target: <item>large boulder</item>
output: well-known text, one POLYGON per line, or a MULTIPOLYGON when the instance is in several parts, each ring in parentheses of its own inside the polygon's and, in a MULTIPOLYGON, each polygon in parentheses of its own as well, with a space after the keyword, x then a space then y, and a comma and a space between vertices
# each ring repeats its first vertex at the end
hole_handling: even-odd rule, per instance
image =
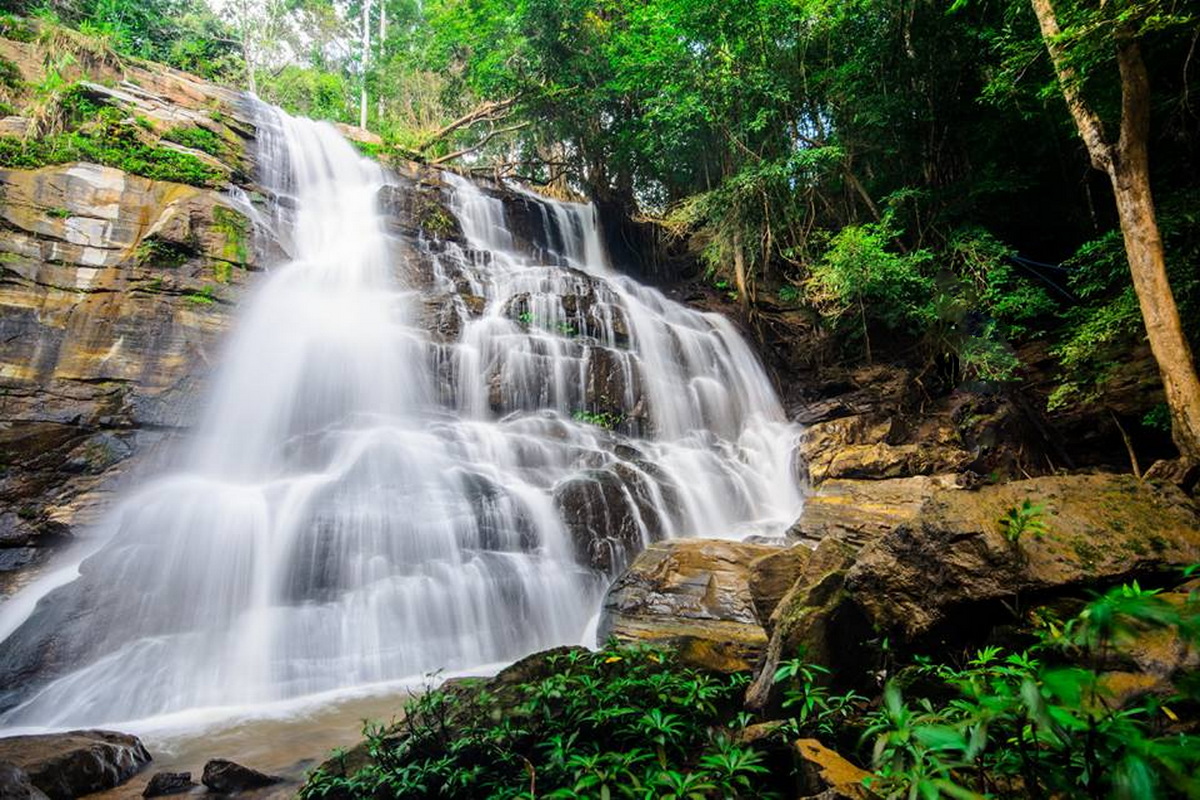
POLYGON ((821 542, 803 562, 790 588, 764 622, 769 639, 755 677, 747 691, 746 700, 748 708, 765 709, 774 698, 774 675, 781 662, 801 655, 808 661, 839 668, 856 659, 857 648, 865 637, 861 619, 853 605, 846 602, 845 576, 854 559, 855 549, 834 537, 821 542))
POLYGON ((750 566, 755 559, 776 552, 775 547, 722 540, 685 539, 660 542, 647 547, 612 585, 604 601, 599 631, 601 642, 611 636, 623 641, 666 644, 677 648, 683 663, 721 671, 749 670, 758 659, 767 643, 766 633, 758 617, 750 584, 752 572, 750 566))
POLYGON ((863 480, 833 479, 825 481, 806 501, 800 517, 787 532, 790 539, 815 542, 833 538, 860 547, 885 535, 898 526, 915 520, 926 500, 936 492, 957 488, 956 476, 917 476, 885 480, 863 480))
POLYGON ((904 522, 863 549, 845 578, 856 603, 876 626, 911 638, 924 634, 953 616, 1017 594, 1059 593, 1080 587, 1113 584, 1135 576, 1162 573, 1200 561, 1200 522, 1194 504, 1177 489, 1140 482, 1131 476, 1098 474, 1039 478, 986 487, 973 491, 935 491, 911 521, 904 522), (1015 541, 1010 541, 1001 519, 1027 501, 1045 508, 1015 541))
POLYGON ((152 758, 135 736, 108 731, 94 730, 81 730, 67 733, 8 737, 0 740, 0 796, 16 798, 25 797, 33 799, 45 797, 55 800, 66 800, 116 787, 142 769, 152 758))

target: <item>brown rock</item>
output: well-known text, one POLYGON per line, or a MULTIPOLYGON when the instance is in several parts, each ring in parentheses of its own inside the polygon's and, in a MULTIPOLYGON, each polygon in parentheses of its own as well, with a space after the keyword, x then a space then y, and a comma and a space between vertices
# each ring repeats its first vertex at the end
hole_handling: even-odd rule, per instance
POLYGON ((876 796, 865 787, 863 780, 872 777, 870 773, 854 765, 835 752, 825 747, 816 739, 800 739, 793 744, 800 766, 801 779, 805 790, 812 795, 818 795, 829 800, 868 800, 876 796))
POLYGON ((758 619, 750 586, 750 562, 773 551, 771 547, 720 540, 687 539, 656 543, 644 550, 610 588, 604 602, 599 633, 601 642, 612 635, 623 641, 664 643, 678 648, 682 662, 719 671, 737 671, 751 668, 767 643, 766 635, 758 619))
POLYGON ((830 538, 838 539, 859 547, 888 533, 901 524, 913 522, 925 501, 936 492, 955 488, 955 476, 918 476, 887 480, 853 480, 837 479, 825 481, 806 501, 800 517, 787 532, 789 538, 815 542, 830 538))
POLYGON ((769 619, 779 603, 792 587, 810 559, 812 551, 807 545, 800 544, 778 550, 755 558, 749 565, 749 587, 757 618, 764 622, 769 619))
POLYGON ((1200 561, 1200 526, 1194 505, 1178 490, 1146 484, 1126 475, 1079 475, 1041 478, 985 487, 975 491, 936 491, 912 519, 866 547, 847 576, 847 586, 872 622, 881 628, 896 630, 910 637, 922 634, 969 604, 1010 597, 1019 592, 1058 590, 1075 586, 1118 582, 1140 574, 1160 572, 1200 561), (999 519, 1026 500, 1047 505, 1041 519, 1048 529, 1044 535, 1026 534, 1015 543, 1007 541, 999 519))
POLYGON ((177 772, 162 771, 154 774, 143 791, 142 796, 148 798, 173 795, 189 792, 196 784, 192 781, 190 772, 177 773, 177 772))
POLYGON ((141 743, 135 736, 108 731, 81 730, 68 733, 11 737, 0 739, 0 763, 7 775, 0 775, 0 786, 7 784, 17 787, 13 796, 39 797, 38 793, 53 800, 67 800, 87 794, 113 788, 141 770, 152 759, 141 743), (20 789, 25 784, 34 789, 20 789))

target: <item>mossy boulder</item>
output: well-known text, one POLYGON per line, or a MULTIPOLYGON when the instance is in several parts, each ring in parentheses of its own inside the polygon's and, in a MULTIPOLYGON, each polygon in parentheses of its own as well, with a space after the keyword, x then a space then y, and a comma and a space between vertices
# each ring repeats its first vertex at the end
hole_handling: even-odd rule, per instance
POLYGON ((1111 585, 1137 577, 1171 573, 1181 567, 1200 562, 1200 518, 1192 501, 1173 487, 1142 482, 1128 475, 1094 475, 1052 476, 971 490, 935 491, 921 506, 916 516, 865 547, 846 576, 846 587, 874 626, 914 638, 971 609, 1017 595, 1044 596, 1086 587, 1111 585), (1038 524, 1012 541, 1000 519, 1027 501, 1044 508, 1036 514, 1038 524))

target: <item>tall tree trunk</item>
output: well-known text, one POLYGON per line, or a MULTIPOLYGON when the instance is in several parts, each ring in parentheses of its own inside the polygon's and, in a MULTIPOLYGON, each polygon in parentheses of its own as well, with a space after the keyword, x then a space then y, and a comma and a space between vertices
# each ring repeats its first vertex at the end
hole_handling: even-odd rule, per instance
POLYGON ((362 80, 360 98, 360 106, 359 127, 366 130, 368 111, 367 78, 367 71, 370 61, 370 0, 363 0, 362 15, 362 80))
MULTIPOLYGON (((387 30, 386 0, 380 0, 378 31, 379 63, 384 64, 387 30)), ((377 125, 382 125, 385 113, 385 103, 384 92, 380 91, 377 101, 377 125)))
POLYGON ((1190 462, 1200 461, 1200 386, 1192 353, 1183 331, 1178 310, 1168 279, 1163 244, 1157 224, 1149 176, 1148 145, 1150 121, 1150 94, 1148 74, 1136 38, 1126 32, 1117 31, 1117 55, 1121 82, 1122 102, 1119 140, 1114 144, 1107 140, 1100 118, 1083 97, 1080 78, 1068 62, 1052 0, 1031 0, 1066 103, 1078 130, 1085 143, 1093 166, 1107 173, 1112 184, 1130 270, 1152 352, 1157 362, 1171 415, 1173 439, 1183 458, 1190 462))

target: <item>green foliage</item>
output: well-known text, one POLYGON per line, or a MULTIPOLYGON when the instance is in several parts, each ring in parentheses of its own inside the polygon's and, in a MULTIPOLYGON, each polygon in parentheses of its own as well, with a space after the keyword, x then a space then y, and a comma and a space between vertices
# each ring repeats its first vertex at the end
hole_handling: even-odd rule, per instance
POLYGON ((1163 729, 1172 716, 1161 699, 1149 696, 1126 708, 1115 704, 1100 672, 1063 662, 1064 654, 1079 659, 1097 656, 1137 633, 1166 628, 1192 643, 1200 642, 1200 606, 1193 599, 1181 607, 1135 585, 1116 587, 1093 601, 1061 631, 1050 627, 1040 644, 1028 652, 1004 654, 999 647, 984 648, 962 668, 931 664, 916 668, 920 678, 937 680, 952 692, 951 699, 906 701, 897 681, 887 685, 882 706, 871 714, 864 738, 873 741, 873 757, 877 775, 870 787, 884 797, 975 798, 987 796, 1148 798, 1196 795, 1200 790, 1200 737, 1163 729))
POLYGON ((183 298, 188 302, 200 306, 206 306, 214 304, 216 301, 214 290, 211 286, 204 286, 201 290, 188 292, 183 294, 183 298))
POLYGON ((46 210, 46 215, 49 217, 59 219, 64 219, 71 216, 71 212, 68 208, 62 207, 54 207, 46 210))
POLYGON ((609 430, 614 430, 626 419, 622 413, 604 410, 598 411, 591 411, 584 409, 578 409, 572 415, 573 419, 580 422, 609 430))
POLYGON ((821 665, 805 662, 802 652, 796 658, 782 661, 774 673, 773 682, 782 688, 782 707, 789 715, 783 730, 790 741, 798 737, 819 735, 825 737, 831 737, 866 705, 868 699, 853 691, 838 695, 831 695, 825 684, 829 681, 830 671, 821 665))
POLYGON ((1023 536, 1028 534, 1039 538, 1049 531, 1044 519, 1045 511, 1045 503, 1034 504, 1028 497, 1019 506, 1011 507, 999 521, 1004 536, 1009 542, 1018 543, 1023 536))
POLYGON ((264 100, 278 105, 291 113, 318 119, 350 123, 357 122, 357 111, 353 89, 345 76, 313 67, 287 65, 275 74, 264 75, 259 86, 259 94, 264 100))
POLYGON ((0 56, 0 86, 10 89, 21 89, 24 83, 20 69, 15 63, 8 59, 0 56))
POLYGON ((115 108, 98 104, 78 84, 53 88, 56 122, 54 127, 72 129, 35 138, 0 136, 0 166, 27 169, 78 161, 84 161, 113 167, 149 178, 201 186, 217 186, 224 182, 225 174, 192 155, 144 141, 145 133, 134 120, 127 119, 115 108))
POLYGON ((573 651, 551 656, 552 674, 490 693, 473 690, 431 690, 409 704, 403 722, 393 727, 369 726, 365 733, 372 763, 344 776, 317 771, 311 775, 300 796, 306 800, 322 798, 462 797, 631 798, 773 797, 760 780, 769 773, 758 750, 734 742, 721 722, 738 700, 745 676, 715 676, 678 665, 665 650, 610 646, 598 652, 573 651))
POLYGON ((835 322, 852 318, 861 332, 869 361, 870 357, 870 325, 877 322, 890 331, 918 331, 935 317, 931 302, 934 292, 934 283, 927 273, 931 257, 927 251, 897 253, 893 251, 895 234, 886 223, 844 227, 831 241, 821 260, 812 266, 810 276, 805 285, 810 300, 835 322))
MULTIPOLYGON (((1137 299, 1131 285, 1120 230, 1111 230, 1100 237, 1084 243, 1065 264, 1070 270, 1069 284, 1081 302, 1067 312, 1066 321, 1054 350, 1061 364, 1062 382, 1049 397, 1051 409, 1098 400, 1108 381, 1117 374, 1145 335, 1137 299)), ((1193 190, 1173 196, 1159 207, 1159 223, 1166 250, 1169 276, 1186 332, 1193 343, 1200 339, 1200 278, 1194 266, 1200 262, 1200 217, 1195 210, 1200 193, 1193 190)))

